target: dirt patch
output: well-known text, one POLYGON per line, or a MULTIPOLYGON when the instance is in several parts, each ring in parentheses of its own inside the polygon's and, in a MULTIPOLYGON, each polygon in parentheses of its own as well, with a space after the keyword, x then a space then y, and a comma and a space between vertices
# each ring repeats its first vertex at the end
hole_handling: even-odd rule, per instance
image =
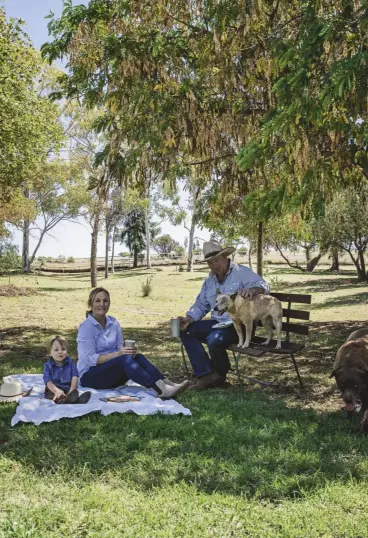
POLYGON ((0 296, 11 297, 37 295, 38 291, 34 289, 25 287, 20 287, 13 285, 0 285, 0 296))

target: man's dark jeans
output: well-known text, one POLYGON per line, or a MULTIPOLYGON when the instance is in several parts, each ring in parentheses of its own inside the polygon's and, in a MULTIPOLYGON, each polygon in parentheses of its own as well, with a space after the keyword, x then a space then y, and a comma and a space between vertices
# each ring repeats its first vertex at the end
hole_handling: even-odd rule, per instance
POLYGON ((212 327, 219 322, 215 320, 201 320, 190 324, 186 330, 180 332, 180 336, 193 368, 196 377, 200 377, 215 371, 225 377, 230 368, 230 363, 226 349, 229 345, 238 343, 238 336, 234 327, 232 326, 222 329, 213 329, 212 327), (209 355, 205 350, 202 343, 207 344, 209 355))

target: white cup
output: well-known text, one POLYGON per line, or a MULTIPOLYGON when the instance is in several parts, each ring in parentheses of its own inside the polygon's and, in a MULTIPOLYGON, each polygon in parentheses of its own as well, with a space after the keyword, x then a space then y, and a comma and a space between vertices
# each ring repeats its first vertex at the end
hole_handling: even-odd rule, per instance
POLYGON ((125 340, 124 343, 124 347, 131 348, 135 348, 136 346, 136 341, 134 340, 125 340))
POLYGON ((179 338, 180 336, 180 320, 177 318, 173 318, 171 319, 170 320, 171 332, 171 336, 174 337, 179 338))

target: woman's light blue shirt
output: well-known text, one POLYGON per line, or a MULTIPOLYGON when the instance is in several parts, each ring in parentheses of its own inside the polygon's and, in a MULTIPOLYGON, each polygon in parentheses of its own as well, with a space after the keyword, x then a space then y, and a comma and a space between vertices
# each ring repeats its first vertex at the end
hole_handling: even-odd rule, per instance
POLYGON ((117 352, 122 347, 123 341, 123 336, 121 327, 118 321, 113 316, 106 316, 106 325, 104 329, 90 313, 86 320, 81 323, 78 330, 77 342, 78 346, 78 361, 77 365, 80 377, 92 367, 97 365, 99 355, 117 352))

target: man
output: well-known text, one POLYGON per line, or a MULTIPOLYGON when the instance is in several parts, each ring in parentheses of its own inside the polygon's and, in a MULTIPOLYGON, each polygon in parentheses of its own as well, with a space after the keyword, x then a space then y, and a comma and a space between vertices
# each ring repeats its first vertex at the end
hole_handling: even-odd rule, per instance
POLYGON ((238 343, 238 336, 234 327, 218 329, 214 328, 217 323, 231 320, 230 316, 226 313, 221 316, 213 309, 216 303, 216 293, 232 294, 238 292, 242 297, 252 299, 256 294, 269 293, 268 284, 257 274, 248 267, 231 262, 228 257, 235 251, 233 247, 222 248, 220 244, 214 241, 210 241, 203 244, 203 254, 211 272, 204 282, 201 290, 195 302, 184 317, 180 317, 181 339, 191 362, 197 380, 192 389, 200 390, 224 385, 230 364, 226 349, 229 345, 238 343), (211 320, 201 320, 210 311, 211 311, 211 320), (205 350, 202 343, 207 344, 209 356, 205 350))

